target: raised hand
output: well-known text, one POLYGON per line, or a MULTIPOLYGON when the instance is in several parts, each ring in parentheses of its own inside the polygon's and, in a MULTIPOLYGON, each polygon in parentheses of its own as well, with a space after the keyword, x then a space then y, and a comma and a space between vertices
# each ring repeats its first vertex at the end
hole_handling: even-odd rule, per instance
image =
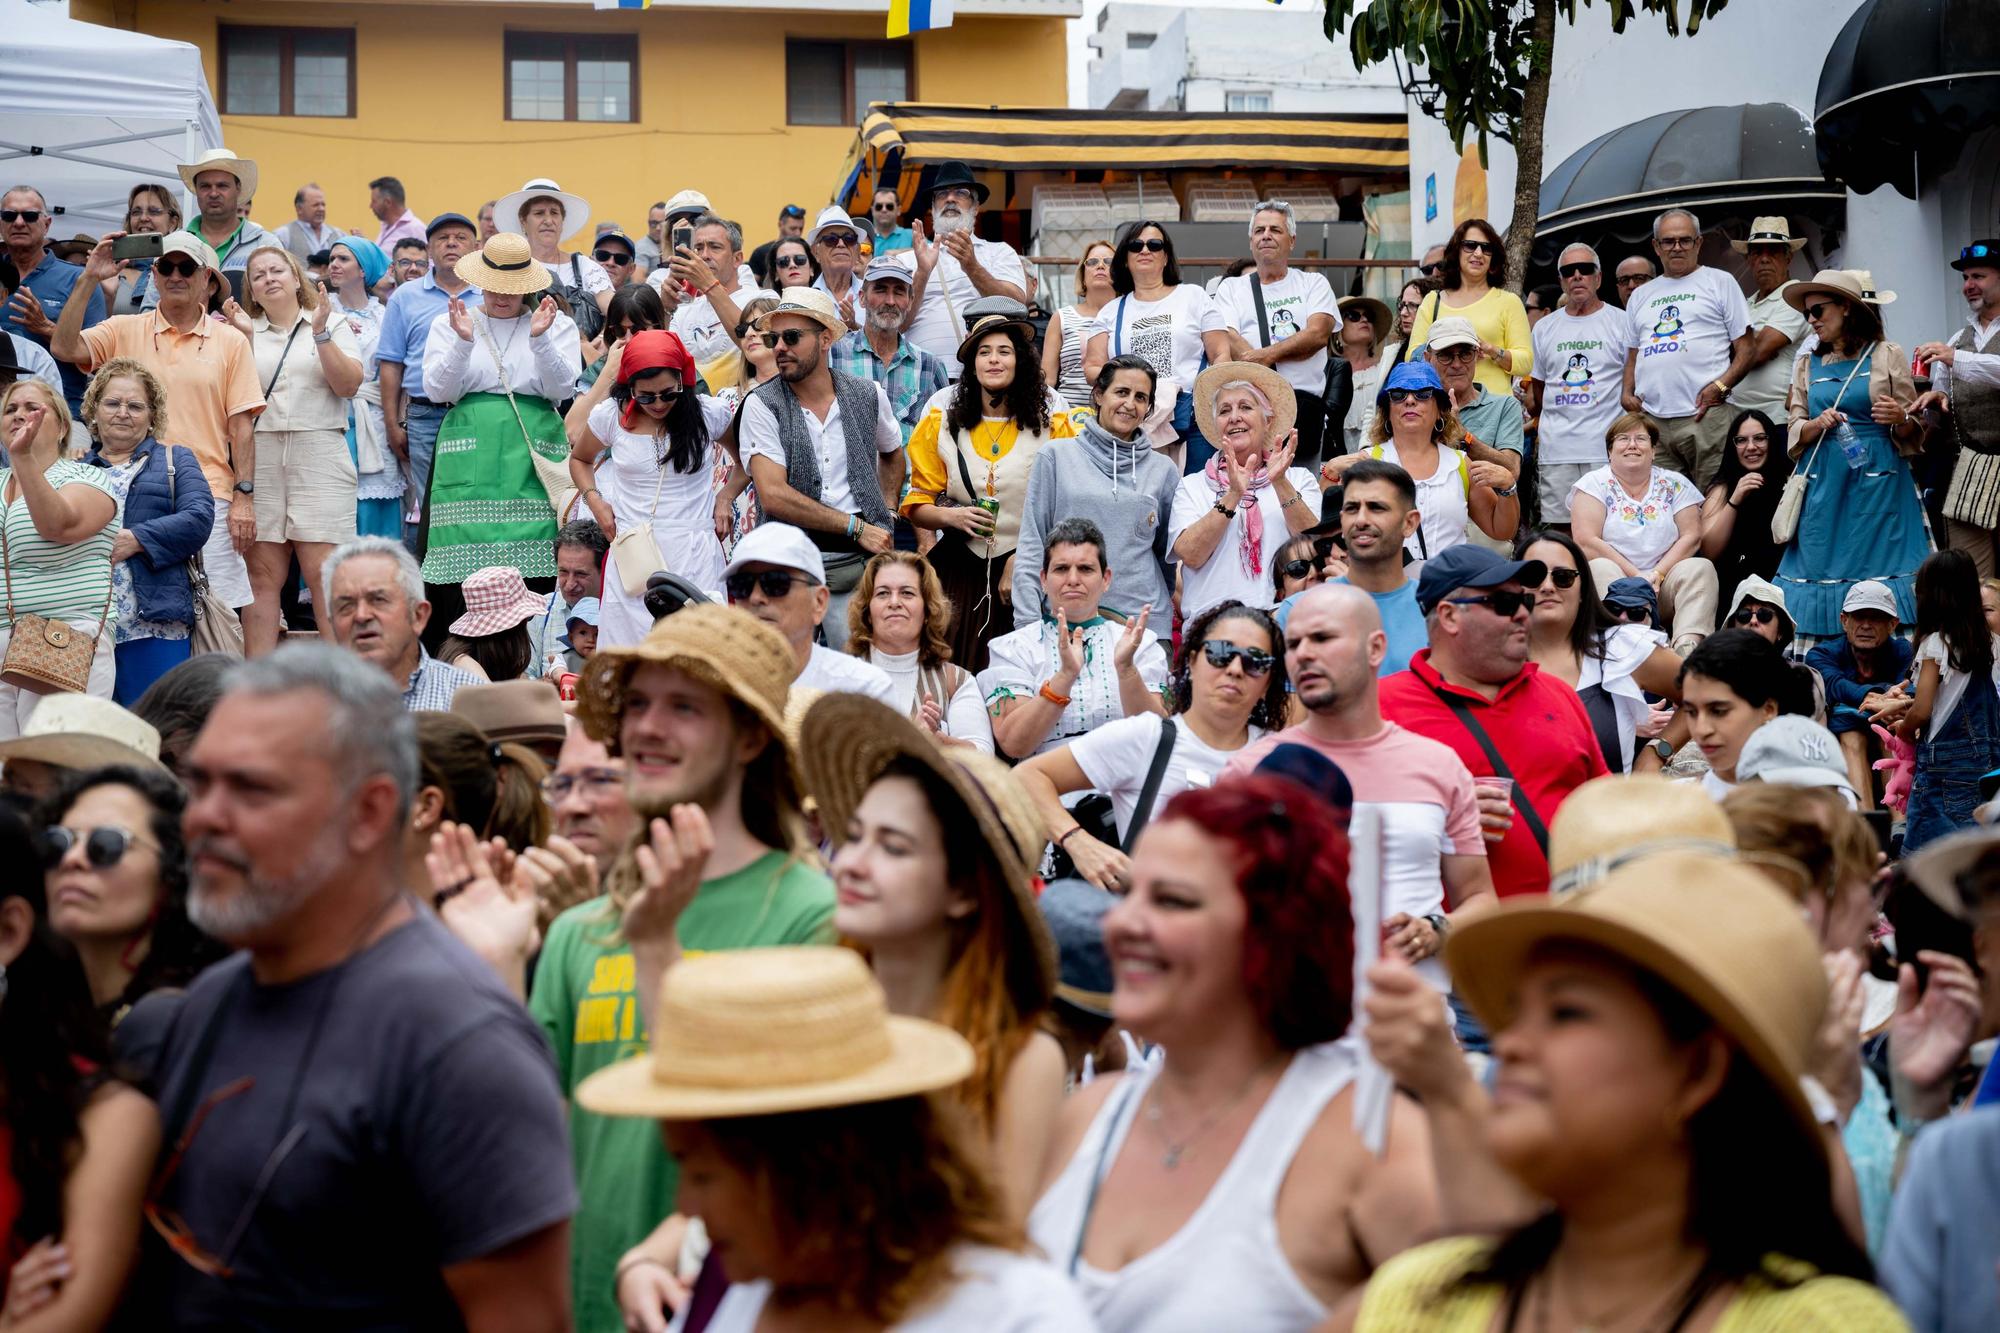
POLYGON ((1749 495, 1762 488, 1764 481, 1762 473, 1758 471, 1752 471, 1744 474, 1739 480, 1730 497, 1730 503, 1740 505, 1749 495))
POLYGON ((623 912, 622 928, 626 939, 636 945, 659 943, 674 937, 679 918, 699 889, 715 841, 703 808, 692 804, 674 805, 668 818, 652 819, 647 840, 639 843, 633 852, 642 887, 623 912))
POLYGON ((253 323, 246 310, 233 296, 224 301, 221 312, 228 323, 247 338, 253 338, 255 332, 253 323))
POLYGON ((1138 651, 1144 642, 1145 628, 1153 605, 1147 602, 1137 615, 1128 622, 1114 650, 1113 661, 1115 670, 1121 674, 1132 669, 1138 651))
POLYGON ((1899 970, 1897 1011, 1889 1026, 1891 1064, 1895 1072, 1919 1091, 1941 1087, 1962 1060, 1975 1035, 1982 1008, 1979 984, 1968 966, 1954 955, 1921 950, 1917 957, 1931 969, 1920 996, 1914 967, 1906 962, 1899 970))
POLYGON ((920 276, 929 274, 934 270, 940 254, 938 243, 926 238, 923 228, 919 226, 913 230, 912 250, 915 261, 915 273, 920 276))
POLYGON ((1266 474, 1273 480, 1281 477, 1292 464, 1297 452, 1298 444, 1298 433, 1294 428, 1265 459, 1266 474))
POLYGON ((316 336, 325 332, 332 309, 332 303, 324 282, 315 282, 315 286, 318 302, 315 308, 312 323, 312 332, 316 336))
POLYGON ((460 339, 469 343, 474 340, 474 320, 470 309, 458 296, 450 296, 448 300, 447 314, 449 326, 460 339))
POLYGON ((113 258, 112 252, 115 242, 128 234, 122 231, 113 231, 103 235, 87 256, 84 266, 84 275, 86 280, 100 283, 114 276, 128 266, 127 262, 113 258))
POLYGON ((1470 1083, 1471 1076, 1452 1033, 1448 1012, 1434 989, 1393 949, 1367 971, 1369 993, 1362 1008, 1367 1018, 1365 1033, 1372 1054, 1399 1084, 1426 1100, 1441 1099, 1470 1083))
POLYGON ((492 845, 482 843, 468 826, 444 820, 433 835, 425 860, 437 897, 439 915, 449 929, 478 954, 499 969, 525 961, 539 941, 535 895, 509 885, 506 848, 496 839, 492 845))
POLYGON ((933 696, 927 694, 921 699, 919 721, 925 729, 934 734, 942 732, 944 717, 943 711, 933 696))
POLYGON ((7 451, 10 457, 17 458, 25 456, 39 432, 46 410, 39 402, 24 401, 21 411, 17 415, 7 435, 7 451))
POLYGON ((1083 628, 1073 630, 1069 627, 1065 611, 1058 610, 1056 618, 1057 624, 1057 646, 1059 657, 1057 676, 1067 683, 1072 683, 1081 673, 1084 667, 1083 628))
POLYGON ((539 337, 546 333, 553 324, 559 312, 559 308, 553 297, 545 296, 534 311, 529 328, 529 334, 531 338, 539 337))
POLYGON ((23 286, 16 289, 8 304, 22 332, 36 336, 45 340, 52 336, 55 325, 48 317, 35 294, 28 287, 23 286))
POLYGON ((1219 451, 1228 487, 1221 500, 1227 507, 1234 508, 1240 503, 1250 487, 1250 468, 1245 464, 1239 463, 1231 451, 1226 447, 1219 451))

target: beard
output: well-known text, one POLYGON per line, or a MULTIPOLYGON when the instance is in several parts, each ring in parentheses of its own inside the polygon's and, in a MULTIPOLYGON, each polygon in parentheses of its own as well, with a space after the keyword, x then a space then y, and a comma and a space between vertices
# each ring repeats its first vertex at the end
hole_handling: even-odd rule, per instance
POLYGON ((970 211, 966 210, 955 211, 947 215, 941 206, 932 211, 932 229, 934 238, 941 238, 945 235, 954 232, 972 230, 976 216, 970 211))
POLYGON ((255 876, 248 861, 213 845, 210 839, 197 840, 189 852, 222 856, 236 866, 243 880, 233 893, 219 891, 196 872, 188 892, 187 915, 201 931, 228 944, 239 945, 295 911, 313 896, 332 878, 347 857, 343 829, 338 822, 328 821, 298 867, 289 875, 272 878, 255 876))

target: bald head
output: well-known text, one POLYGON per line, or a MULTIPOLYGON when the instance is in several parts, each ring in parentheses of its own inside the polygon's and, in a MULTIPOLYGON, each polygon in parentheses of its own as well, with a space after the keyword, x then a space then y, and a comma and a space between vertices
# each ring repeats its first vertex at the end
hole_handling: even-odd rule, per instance
POLYGON ((1372 735, 1381 723, 1375 682, 1388 647, 1380 615, 1372 596, 1349 585, 1328 583, 1310 588, 1295 604, 1286 625, 1286 665, 1301 704, 1318 717, 1337 720, 1360 735, 1372 735))

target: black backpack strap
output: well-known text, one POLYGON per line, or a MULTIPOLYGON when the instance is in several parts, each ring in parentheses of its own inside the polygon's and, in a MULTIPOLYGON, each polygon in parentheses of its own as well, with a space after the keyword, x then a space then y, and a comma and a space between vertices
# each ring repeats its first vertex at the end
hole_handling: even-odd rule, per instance
POLYGON ((1268 348, 1271 341, 1266 305, 1261 289, 1261 279, 1254 269, 1245 275, 1252 294, 1260 333, 1261 347, 1268 348))
POLYGON ((1139 834, 1150 820, 1164 775, 1177 741, 1178 729, 1172 717, 1163 717, 1162 722, 1162 735, 1156 746, 1143 787, 1128 824, 1124 840, 1124 850, 1129 854, 1139 834))
POLYGON ((1424 682, 1453 713, 1482 749, 1493 767, 1495 776, 1506 779, 1513 784, 1513 803, 1546 857, 1549 840, 1547 827, 1491 738, 1465 701, 1420 675, 1424 682))

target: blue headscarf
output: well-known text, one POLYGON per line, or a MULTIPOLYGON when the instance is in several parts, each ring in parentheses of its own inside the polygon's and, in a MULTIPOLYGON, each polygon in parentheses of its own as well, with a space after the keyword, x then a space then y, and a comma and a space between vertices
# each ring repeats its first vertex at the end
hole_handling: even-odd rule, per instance
POLYGON ((371 291, 389 269, 389 259, 376 243, 359 236, 345 236, 331 243, 329 249, 346 246, 361 268, 365 287, 371 291))

